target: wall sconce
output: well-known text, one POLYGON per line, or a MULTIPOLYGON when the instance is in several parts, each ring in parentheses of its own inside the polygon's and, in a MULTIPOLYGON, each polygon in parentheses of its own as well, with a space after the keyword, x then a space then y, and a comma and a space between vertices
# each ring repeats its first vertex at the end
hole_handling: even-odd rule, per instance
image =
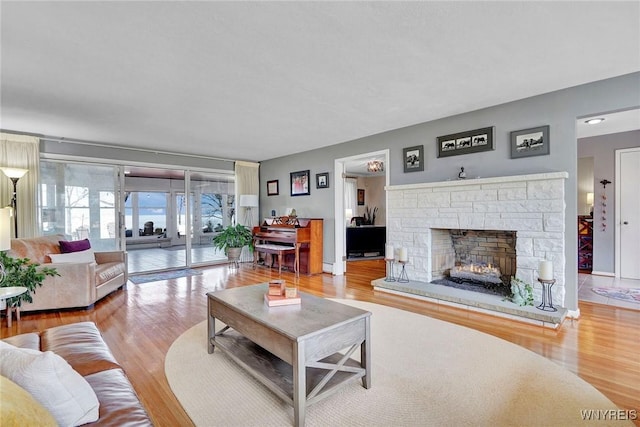
POLYGON ((373 160, 368 162, 367 167, 368 172, 370 172, 375 173, 384 171, 384 165, 382 161, 377 160, 373 160))
POLYGON ((11 206, 13 210, 14 224, 14 237, 18 239, 18 229, 17 206, 17 183, 19 179, 25 175, 28 171, 28 169, 12 168, 4 167, 0 168, 7 177, 10 178, 13 183, 13 194, 11 202, 11 206))

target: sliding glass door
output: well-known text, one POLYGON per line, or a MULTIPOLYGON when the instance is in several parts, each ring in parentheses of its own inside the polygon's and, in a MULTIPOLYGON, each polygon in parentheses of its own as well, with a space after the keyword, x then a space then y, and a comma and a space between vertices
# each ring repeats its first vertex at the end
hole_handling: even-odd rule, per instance
POLYGON ((41 177, 39 200, 40 224, 41 234, 63 234, 67 240, 90 239, 93 248, 97 250, 113 250, 118 248, 117 217, 117 168, 113 166, 95 165, 68 163, 42 160, 40 169, 41 177))

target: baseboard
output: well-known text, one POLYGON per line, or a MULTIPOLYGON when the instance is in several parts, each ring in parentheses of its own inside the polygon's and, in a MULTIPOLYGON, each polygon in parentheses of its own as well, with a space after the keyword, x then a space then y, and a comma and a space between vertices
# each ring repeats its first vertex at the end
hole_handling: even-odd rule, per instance
POLYGON ((615 274, 610 272, 602 272, 593 270, 591 273, 593 275, 603 276, 610 277, 615 277, 615 274))

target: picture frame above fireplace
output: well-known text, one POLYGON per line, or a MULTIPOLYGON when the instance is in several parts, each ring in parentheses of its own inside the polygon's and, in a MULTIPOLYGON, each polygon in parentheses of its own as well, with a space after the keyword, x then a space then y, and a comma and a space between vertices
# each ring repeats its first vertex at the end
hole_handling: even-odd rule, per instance
POLYGON ((437 137, 438 153, 438 157, 446 157, 481 152, 495 150, 494 126, 462 132, 437 137))
POLYGON ((511 159, 551 154, 550 153, 549 126, 546 125, 538 127, 516 131, 512 131, 510 135, 511 143, 511 159))

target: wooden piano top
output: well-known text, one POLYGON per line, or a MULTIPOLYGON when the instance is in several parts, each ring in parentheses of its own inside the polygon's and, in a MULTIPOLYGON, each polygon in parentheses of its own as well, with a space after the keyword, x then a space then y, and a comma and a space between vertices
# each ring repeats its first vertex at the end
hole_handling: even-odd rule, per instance
POLYGON ((319 219, 279 217, 265 219, 264 223, 260 226, 253 227, 253 234, 255 239, 265 240, 275 242, 310 242, 311 238, 311 222, 319 219))

